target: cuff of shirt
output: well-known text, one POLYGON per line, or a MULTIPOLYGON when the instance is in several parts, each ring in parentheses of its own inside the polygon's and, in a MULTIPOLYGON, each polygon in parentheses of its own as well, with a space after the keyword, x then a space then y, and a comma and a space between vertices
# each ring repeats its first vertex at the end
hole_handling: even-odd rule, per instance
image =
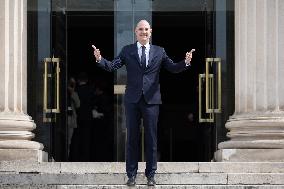
POLYGON ((189 66, 191 66, 191 63, 190 62, 186 62, 185 60, 186 67, 189 66))
POLYGON ((102 59, 102 57, 100 57, 100 60, 96 60, 96 63, 100 63, 102 59))

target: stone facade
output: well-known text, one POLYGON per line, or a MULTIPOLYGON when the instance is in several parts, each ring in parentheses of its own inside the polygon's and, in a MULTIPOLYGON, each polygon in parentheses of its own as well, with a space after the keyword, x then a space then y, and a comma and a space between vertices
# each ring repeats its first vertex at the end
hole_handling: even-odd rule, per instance
POLYGON ((236 0, 235 3, 235 98, 235 112, 226 124, 226 128, 230 131, 226 134, 231 140, 219 144, 219 150, 216 154, 217 161, 284 161, 284 97, 284 87, 283 83, 284 79, 284 2, 280 0, 236 0))
POLYGON ((42 161, 42 152, 43 146, 39 143, 31 140, 35 135, 31 132, 36 126, 31 117, 27 115, 27 65, 27 11, 26 0, 2 0, 0 3, 0 23, 1 27, 0 32, 0 94, 0 152, 0 161, 7 160, 31 160, 42 161))
MULTIPOLYGON (((216 153, 216 161, 284 161, 284 135, 283 131, 284 127, 284 85, 282 84, 284 77, 284 1, 280 0, 235 0, 235 92, 235 114, 226 122, 226 127, 229 131, 227 135, 231 140, 219 143, 219 149, 216 153)), ((43 155, 42 150, 43 146, 39 143, 30 140, 34 137, 32 131, 36 126, 32 118, 27 113, 27 17, 27 0, 0 0, 0 7, 0 98, 0 160, 23 160, 42 161, 43 155)))

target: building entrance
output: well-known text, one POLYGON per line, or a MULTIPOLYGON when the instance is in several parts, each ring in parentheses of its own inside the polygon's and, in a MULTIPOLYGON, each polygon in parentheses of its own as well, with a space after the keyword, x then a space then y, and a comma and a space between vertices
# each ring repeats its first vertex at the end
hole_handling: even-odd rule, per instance
MULTIPOLYGON (((101 51, 104 58, 111 59, 118 54, 123 46, 135 42, 135 37, 133 32, 136 22, 141 19, 148 19, 153 28, 152 43, 164 47, 168 55, 175 61, 182 60, 186 51, 196 48, 192 64, 192 68, 183 73, 173 74, 162 69, 160 76, 162 99, 163 103, 160 107, 160 114, 158 126, 158 145, 159 161, 211 161, 218 142, 224 140, 225 122, 233 109, 233 53, 228 39, 233 37, 233 1, 182 1, 178 4, 173 4, 170 0, 167 5, 161 1, 138 2, 106 1, 89 1, 51 0, 43 2, 35 0, 27 2, 29 7, 28 16, 28 58, 30 63, 28 70, 29 90, 28 109, 29 113, 34 119, 37 125, 35 140, 43 143, 51 161, 125 161, 125 138, 126 132, 123 102, 126 79, 126 71, 123 67, 115 73, 106 72, 95 66, 91 45, 95 44, 101 51), (205 73, 205 58, 222 57, 222 113, 215 116, 214 122, 200 122, 200 109, 206 105, 199 106, 200 95, 199 74, 205 73), (97 109, 97 113, 103 113, 104 117, 93 117, 88 127, 72 127, 70 121, 70 114, 78 109, 71 106, 69 93, 71 77, 77 82, 76 92, 78 88, 78 80, 88 79, 90 95, 82 100, 80 106, 88 105, 91 112, 98 116, 93 110, 97 109), (85 100, 94 95, 93 99, 85 100)), ((141 162, 144 161, 144 146, 141 142, 141 162)), ((212 66, 209 72, 220 74, 216 66, 212 66)), ((201 97, 205 98, 205 83, 201 90, 201 97)), ((141 140, 143 141, 143 128, 141 128, 141 140)), ((202 109, 202 116, 208 116, 202 109)))

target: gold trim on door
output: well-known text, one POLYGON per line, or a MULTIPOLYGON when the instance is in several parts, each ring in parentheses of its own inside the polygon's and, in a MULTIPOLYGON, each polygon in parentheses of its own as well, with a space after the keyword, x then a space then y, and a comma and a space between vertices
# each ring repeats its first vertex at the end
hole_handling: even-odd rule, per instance
POLYGON ((206 58, 205 61, 206 67, 205 74, 199 74, 199 122, 214 122, 214 113, 221 113, 221 62, 221 58, 206 58), (202 84, 205 78, 205 112, 210 115, 208 115, 208 118, 202 118, 202 84), (217 73, 210 73, 210 67, 214 66, 212 64, 217 64, 217 73), (214 78, 216 78, 217 84, 217 89, 215 89, 214 82, 215 84, 214 78), (217 98, 216 99, 215 94, 217 94, 217 98))
MULTIPOLYGON (((202 100, 202 83, 205 78, 206 78, 205 74, 199 74, 199 89, 198 87, 199 91, 199 122, 214 122, 214 115, 213 113, 209 113, 209 114, 208 118, 202 118, 202 103, 203 105, 202 100)), ((208 86, 209 87, 208 94, 209 98, 207 99, 211 102, 208 104, 212 105, 213 100, 212 97, 211 92, 212 94, 212 87, 213 81, 214 77, 213 79, 213 74, 210 74, 208 77, 208 81, 210 82, 208 86)))
MULTIPOLYGON (((221 113, 221 58, 206 58, 206 71, 205 75, 206 81, 205 83, 206 87, 206 113, 221 113), (209 72, 209 68, 210 64, 215 64, 213 63, 217 64, 218 68, 217 75, 218 73, 217 78, 216 76, 218 82, 217 83, 218 90, 217 93, 217 108, 214 108, 215 104, 213 101, 213 106, 210 106, 209 103, 210 99, 208 92, 209 94, 209 82, 210 84, 209 77, 210 73, 209 72)), ((212 89, 215 90, 215 88, 212 89)), ((213 93, 212 95, 214 95, 213 93)), ((213 99, 214 101, 214 98, 213 99)))
POLYGON ((58 58, 53 58, 55 57, 51 58, 45 58, 44 60, 44 64, 43 85, 44 83, 43 92, 43 122, 54 122, 56 121, 55 118, 49 118, 48 119, 47 114, 57 113, 60 113, 60 100, 59 96, 60 90, 60 67, 59 62, 60 64, 60 59, 58 58), (48 86, 48 79, 53 78, 51 77, 55 77, 55 101, 55 107, 48 107, 48 96, 49 91, 48 86), (51 71, 51 73, 48 73, 48 64, 52 64, 56 66, 55 68, 55 72, 51 71))

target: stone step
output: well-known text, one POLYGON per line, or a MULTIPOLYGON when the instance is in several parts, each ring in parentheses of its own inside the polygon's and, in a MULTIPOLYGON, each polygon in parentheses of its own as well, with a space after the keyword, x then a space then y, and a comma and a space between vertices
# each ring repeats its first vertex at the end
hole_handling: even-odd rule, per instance
MULTIPOLYGON (((159 173, 155 175, 155 179, 158 185, 256 185, 263 184, 280 185, 284 185, 284 173, 165 173, 163 174, 159 173)), ((21 174, 2 173, 0 176, 0 184, 13 184, 17 185, 22 184, 42 184, 65 185, 122 185, 126 183, 127 179, 126 174, 118 173, 89 173, 77 174, 69 173, 49 174, 19 173, 21 174)), ((136 180, 137 184, 146 184, 146 179, 143 174, 138 174, 136 180)))
MULTIPOLYGON (((50 188, 48 187, 60 188, 123 188, 127 180, 125 172, 125 163, 121 162, 99 162, 95 163, 89 162, 85 163, 81 162, 48 162, 42 163, 20 162, 0 162, 0 188, 17 188, 21 188, 25 187, 29 188, 50 188)), ((159 162, 157 173, 155 177, 158 188, 219 188, 216 186, 223 186, 220 188, 225 188, 231 186, 235 188, 258 188, 262 187, 273 188, 284 188, 284 163, 269 162, 265 163, 240 163, 236 162, 232 163, 224 162, 221 163, 211 162, 202 163, 198 162, 194 163, 180 162, 159 162)), ((139 188, 145 188, 146 180, 144 173, 145 163, 139 163, 139 168, 136 181, 139 188)))
MULTIPOLYGON (((284 173, 284 162, 158 162, 158 168, 157 173, 284 173)), ((125 173, 125 162, 37 162, 9 161, 0 161, 0 173, 4 172, 27 173, 33 172, 36 173, 125 173)), ((138 172, 143 173, 145 169, 145 162, 139 162, 138 167, 138 172)))
POLYGON ((137 185, 134 187, 128 187, 124 185, 1 185, 1 189, 129 189, 133 188, 138 189, 147 189, 151 188, 160 189, 283 189, 284 185, 157 185, 154 187, 149 187, 145 185, 137 185))

